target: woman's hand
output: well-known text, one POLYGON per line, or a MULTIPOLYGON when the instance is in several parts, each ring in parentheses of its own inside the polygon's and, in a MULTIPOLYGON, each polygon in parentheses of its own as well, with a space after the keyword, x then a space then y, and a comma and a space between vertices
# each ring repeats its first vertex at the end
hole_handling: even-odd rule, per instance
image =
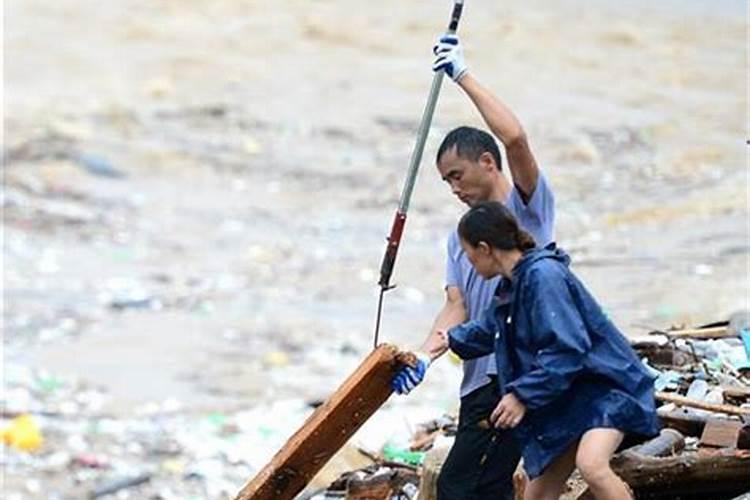
POLYGON ((491 414, 490 419, 495 427, 504 429, 513 428, 517 426, 525 415, 526 409, 525 405, 511 392, 505 394, 491 414))

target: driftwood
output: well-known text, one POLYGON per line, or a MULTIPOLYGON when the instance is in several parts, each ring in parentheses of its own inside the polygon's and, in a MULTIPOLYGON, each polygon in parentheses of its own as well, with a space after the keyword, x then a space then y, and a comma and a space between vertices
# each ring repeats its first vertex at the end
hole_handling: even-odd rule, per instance
MULTIPOLYGON (((680 495, 702 495, 706 498, 712 498, 716 495, 736 494, 750 489, 750 452, 724 449, 710 452, 690 452, 672 456, 650 456, 645 453, 667 454, 673 449, 680 449, 682 438, 678 432, 664 428, 659 436, 648 442, 624 451, 613 458, 611 464, 613 471, 634 490, 639 498, 648 497, 674 498, 680 495)), ((578 496, 578 500, 590 500, 594 498, 588 490, 578 496)))
POLYGON ((713 404, 691 399, 683 396, 665 392, 657 392, 655 396, 657 400, 674 403, 678 405, 691 407, 725 414, 745 416, 750 416, 750 408, 744 408, 736 406, 724 404, 713 404))
POLYGON ((744 450, 750 450, 750 424, 745 424, 740 430, 738 434, 737 443, 737 448, 744 450))
MULTIPOLYGON (((401 490, 408 484, 416 484, 418 481, 418 476, 416 472, 408 468, 395 468, 376 471, 374 475, 362 478, 352 478, 348 480, 346 488, 346 500, 390 500, 394 495, 398 495, 401 490)), ((411 487, 416 489, 416 485, 411 487)))
POLYGON ((666 335, 673 338, 688 338, 711 339, 734 337, 737 337, 737 333, 726 326, 719 326, 717 327, 705 328, 657 331, 651 333, 666 335))
POLYGON ((405 364, 414 364, 416 359, 413 354, 399 352, 395 346, 384 344, 377 347, 326 402, 315 411, 264 468, 240 491, 235 500, 290 500, 297 494, 356 431, 389 397, 392 391, 390 381, 397 370, 405 364))
POLYGON ((639 493, 675 496, 680 495, 738 493, 750 490, 750 452, 724 449, 713 452, 691 452, 669 457, 649 457, 634 453, 625 452, 614 458, 611 465, 613 469, 631 488, 639 493))

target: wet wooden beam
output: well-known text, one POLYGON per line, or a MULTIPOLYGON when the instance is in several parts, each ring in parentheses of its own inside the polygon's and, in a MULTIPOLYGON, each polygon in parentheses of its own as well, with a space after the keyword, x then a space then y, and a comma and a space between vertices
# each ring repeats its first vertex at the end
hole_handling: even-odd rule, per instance
POLYGON ((389 397, 392 391, 390 382, 394 374, 405 364, 414 365, 416 361, 414 354, 401 352, 393 345, 384 344, 377 347, 345 381, 327 401, 314 412, 259 473, 242 488, 235 500, 292 500, 326 463, 389 397))
POLYGON ((653 332, 656 334, 664 334, 673 338, 688 338, 711 339, 734 337, 738 337, 737 332, 729 329, 728 326, 718 326, 720 327, 702 328, 692 329, 670 330, 659 332, 653 332))
POLYGON ((691 452, 663 458, 624 453, 612 460, 612 468, 632 489, 639 493, 655 493, 672 495, 719 494, 723 492, 746 491, 750 488, 750 453, 731 449, 723 449, 715 452, 691 452))
POLYGON ((744 416, 750 416, 750 408, 745 408, 737 406, 725 404, 713 404, 691 399, 683 396, 665 392, 656 392, 655 396, 657 400, 674 403, 681 406, 686 406, 724 414, 744 416))

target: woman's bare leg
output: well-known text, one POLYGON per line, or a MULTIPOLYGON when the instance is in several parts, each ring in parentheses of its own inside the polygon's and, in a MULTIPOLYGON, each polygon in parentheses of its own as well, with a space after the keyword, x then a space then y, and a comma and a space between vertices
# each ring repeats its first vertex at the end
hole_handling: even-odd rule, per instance
POLYGON ((606 428, 589 429, 581 438, 576 454, 575 463, 594 496, 599 500, 631 500, 632 496, 628 487, 610 468, 609 461, 623 439, 624 435, 620 430, 606 428))
POLYGON ((566 480, 570 475, 575 467, 576 450, 578 443, 574 443, 566 452, 551 463, 542 475, 529 482, 525 491, 524 500, 558 500, 565 485, 566 480))

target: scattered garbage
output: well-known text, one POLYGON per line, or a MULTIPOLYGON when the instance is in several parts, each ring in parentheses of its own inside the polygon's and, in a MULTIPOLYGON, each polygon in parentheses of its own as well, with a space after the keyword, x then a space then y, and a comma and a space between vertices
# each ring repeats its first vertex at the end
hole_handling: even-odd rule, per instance
POLYGON ((40 429, 33 416, 26 414, 15 417, 6 428, 2 432, 3 442, 8 446, 26 452, 34 452, 39 450, 42 446, 44 440, 40 429))
MULTIPOLYGON (((659 412, 664 428, 661 435, 648 442, 620 451, 612 461, 614 470, 626 480, 640 498, 698 498, 733 498, 750 489, 750 372, 740 368, 750 360, 750 352, 745 350, 746 331, 727 331, 725 322, 721 327, 656 331, 653 337, 632 341, 634 347, 655 379, 659 412)), ((410 498, 422 488, 431 488, 437 472, 433 463, 427 464, 426 459, 434 451, 445 454, 456 428, 455 416, 445 415, 417 426, 407 447, 387 440, 377 453, 367 453, 375 463, 371 466, 344 473, 326 489, 309 497, 315 500, 338 498, 410 498), (393 467, 413 467, 407 484, 393 467)), ((586 486, 577 475, 572 475, 562 498, 570 500, 587 497, 586 486)), ((524 487, 523 473, 514 478, 517 489, 524 487)), ((434 498, 426 494, 419 498, 434 498)))

